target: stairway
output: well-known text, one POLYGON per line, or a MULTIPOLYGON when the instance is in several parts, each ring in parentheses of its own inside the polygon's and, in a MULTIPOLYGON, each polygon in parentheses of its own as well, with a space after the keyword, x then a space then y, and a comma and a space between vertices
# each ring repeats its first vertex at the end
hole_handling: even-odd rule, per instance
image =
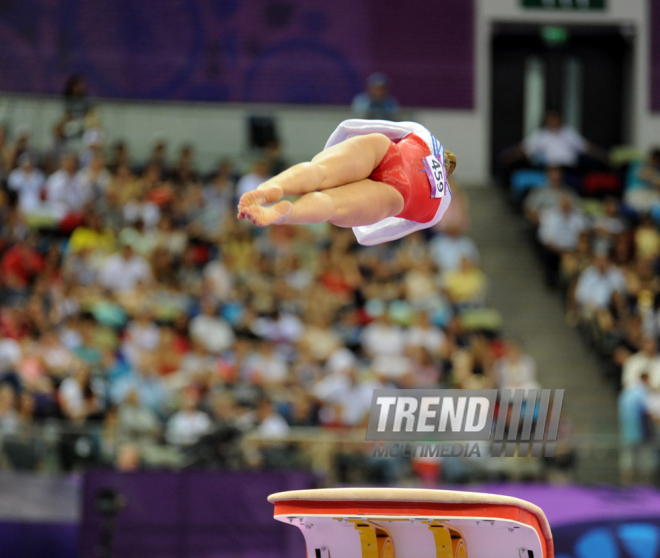
POLYGON ((586 483, 618 483, 617 454, 615 447, 618 438, 616 395, 602 376, 597 356, 583 342, 575 329, 568 327, 564 320, 564 308, 559 293, 548 290, 544 285, 541 265, 535 254, 524 220, 510 205, 504 192, 494 186, 468 188, 472 226, 470 234, 480 248, 482 268, 490 280, 488 304, 500 312, 503 318, 503 334, 520 340, 525 351, 536 359, 539 380, 543 388, 565 388, 563 417, 571 419, 576 445, 579 451, 578 481, 586 483))

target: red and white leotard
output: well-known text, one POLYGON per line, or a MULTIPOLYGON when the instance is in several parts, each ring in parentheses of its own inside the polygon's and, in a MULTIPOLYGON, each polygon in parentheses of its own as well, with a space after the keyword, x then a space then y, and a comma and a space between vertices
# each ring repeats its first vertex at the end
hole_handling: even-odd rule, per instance
POLYGON ((413 122, 393 122, 381 120, 370 120, 350 119, 341 123, 327 141, 325 149, 352 137, 374 133, 380 133, 388 137, 392 142, 386 154, 369 177, 373 180, 386 183, 397 189, 404 198, 404 208, 397 216, 384 219, 372 225, 352 227, 359 243, 365 245, 373 245, 398 239, 415 231, 431 227, 442 218, 451 200, 451 192, 447 184, 446 173, 444 166, 444 149, 425 127, 413 122), (435 181, 429 164, 429 160, 438 162, 435 181))

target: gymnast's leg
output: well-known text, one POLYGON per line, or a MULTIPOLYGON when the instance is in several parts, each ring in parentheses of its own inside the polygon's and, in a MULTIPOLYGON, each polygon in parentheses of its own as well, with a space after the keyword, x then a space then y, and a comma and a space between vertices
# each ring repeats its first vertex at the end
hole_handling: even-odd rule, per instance
MULTIPOLYGON (((277 223, 282 224, 314 224, 328 221, 339 227, 352 227, 372 224, 388 217, 397 215, 402 211, 404 204, 403 196, 394 188, 386 184, 368 179, 357 182, 323 190, 308 193, 302 196, 292 204, 290 210, 277 223)), ((257 208, 260 210, 269 208, 257 208)))
MULTIPOLYGON (((367 178, 384 157, 391 143, 387 137, 381 134, 369 134, 351 138, 324 151, 313 158, 312 162, 299 164, 268 180, 257 189, 242 196, 239 205, 239 218, 248 218, 256 224, 265 225, 280 221, 283 216, 291 211, 291 202, 285 201, 270 207, 259 207, 277 201, 284 195, 302 195, 356 182, 367 178)), ((305 204, 314 204, 313 199, 308 199, 305 204)))

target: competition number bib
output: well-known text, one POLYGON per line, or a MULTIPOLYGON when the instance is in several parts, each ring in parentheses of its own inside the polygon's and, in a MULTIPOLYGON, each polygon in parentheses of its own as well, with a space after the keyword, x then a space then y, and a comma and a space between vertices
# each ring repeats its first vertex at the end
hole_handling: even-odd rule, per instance
POLYGON ((432 154, 422 159, 431 187, 431 198, 441 198, 445 196, 447 188, 445 177, 444 167, 435 155, 432 154))

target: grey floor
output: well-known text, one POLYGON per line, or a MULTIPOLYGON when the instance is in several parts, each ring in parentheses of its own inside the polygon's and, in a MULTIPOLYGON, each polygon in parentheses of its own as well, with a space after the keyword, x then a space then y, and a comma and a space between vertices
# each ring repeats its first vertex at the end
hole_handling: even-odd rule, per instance
POLYGON ((617 438, 616 396, 610 384, 603 378, 597 357, 582 341, 576 330, 568 327, 565 322, 563 305, 559 294, 544 287, 540 263, 536 256, 522 217, 512 209, 503 190, 493 187, 468 188, 472 226, 471 235, 480 249, 483 268, 490 281, 488 303, 502 314, 504 334, 520 339, 526 352, 536 358, 539 380, 544 388, 562 388, 566 389, 563 416, 571 420, 580 455, 578 480, 590 483, 617 482, 615 443, 617 438))

